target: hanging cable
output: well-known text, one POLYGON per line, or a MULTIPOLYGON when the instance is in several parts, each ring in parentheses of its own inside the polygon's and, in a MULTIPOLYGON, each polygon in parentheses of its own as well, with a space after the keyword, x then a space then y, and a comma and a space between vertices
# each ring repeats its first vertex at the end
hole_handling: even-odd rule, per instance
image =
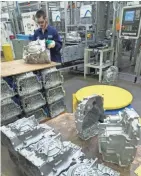
POLYGON ((120 2, 113 2, 113 7, 114 11, 118 11, 120 7, 120 2), (116 7, 117 5, 117 9, 116 7))

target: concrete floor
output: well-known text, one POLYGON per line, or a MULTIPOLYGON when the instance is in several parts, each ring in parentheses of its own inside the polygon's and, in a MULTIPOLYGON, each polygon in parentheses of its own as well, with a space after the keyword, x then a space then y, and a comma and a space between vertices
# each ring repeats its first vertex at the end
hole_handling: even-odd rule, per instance
MULTIPOLYGON (((65 80, 64 87, 66 92, 66 96, 65 99, 67 107, 68 112, 72 112, 72 94, 74 93, 81 88, 86 86, 99 84, 98 83, 98 81, 93 78, 92 77, 85 80, 84 81, 83 75, 78 75, 70 73, 66 73, 64 74, 65 80)), ((134 108, 138 113, 141 117, 141 85, 136 85, 136 84, 120 80, 119 82, 118 80, 117 86, 121 87, 128 90, 129 91, 133 94, 134 99, 132 104, 134 108)), ((6 148, 2 146, 1 149, 1 166, 2 176, 21 176, 18 170, 11 160, 8 153, 6 148)))
POLYGON ((122 55, 122 57, 120 61, 120 67, 121 71, 120 69, 121 72, 135 74, 134 72, 135 66, 131 66, 133 65, 132 62, 131 60, 130 62, 130 52, 123 52, 122 55))

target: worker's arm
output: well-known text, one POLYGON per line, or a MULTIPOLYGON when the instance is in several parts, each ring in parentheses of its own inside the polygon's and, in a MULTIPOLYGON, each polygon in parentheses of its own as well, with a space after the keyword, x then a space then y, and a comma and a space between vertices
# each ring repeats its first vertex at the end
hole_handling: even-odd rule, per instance
POLYGON ((60 50, 62 47, 62 42, 60 37, 57 31, 55 29, 53 39, 55 41, 55 45, 54 49, 57 51, 61 51, 60 50))
POLYGON ((38 35, 37 29, 32 36, 31 34, 29 37, 29 40, 34 41, 36 41, 38 37, 37 33, 38 35))

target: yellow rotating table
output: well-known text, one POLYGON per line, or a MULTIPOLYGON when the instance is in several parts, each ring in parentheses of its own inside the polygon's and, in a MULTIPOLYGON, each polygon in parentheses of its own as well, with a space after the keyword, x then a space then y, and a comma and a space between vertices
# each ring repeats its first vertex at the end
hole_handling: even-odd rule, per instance
POLYGON ((107 110, 113 110, 122 108, 127 106, 132 103, 133 98, 132 94, 126 90, 119 87, 106 85, 93 85, 95 86, 91 86, 85 87, 77 91, 76 94, 73 95, 73 110, 74 112, 76 108, 78 103, 79 102, 83 100, 83 98, 85 98, 94 94, 96 94, 102 96, 104 99, 104 109, 107 110))

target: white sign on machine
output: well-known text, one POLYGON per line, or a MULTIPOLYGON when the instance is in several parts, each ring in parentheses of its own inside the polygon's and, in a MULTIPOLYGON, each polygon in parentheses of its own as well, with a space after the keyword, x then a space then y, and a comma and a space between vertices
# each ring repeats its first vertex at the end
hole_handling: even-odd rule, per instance
POLYGON ((55 22, 60 22, 61 21, 60 16, 61 16, 60 11, 52 11, 52 21, 55 22))
POLYGON ((80 9, 80 17, 83 18, 87 17, 91 17, 92 11, 92 6, 90 5, 82 5, 80 9))
POLYGON ((26 12, 28 13, 23 13, 22 15, 23 25, 24 27, 24 31, 26 35, 31 34, 35 33, 34 32, 34 29, 35 31, 38 27, 37 23, 35 21, 35 16, 36 12, 26 12))

